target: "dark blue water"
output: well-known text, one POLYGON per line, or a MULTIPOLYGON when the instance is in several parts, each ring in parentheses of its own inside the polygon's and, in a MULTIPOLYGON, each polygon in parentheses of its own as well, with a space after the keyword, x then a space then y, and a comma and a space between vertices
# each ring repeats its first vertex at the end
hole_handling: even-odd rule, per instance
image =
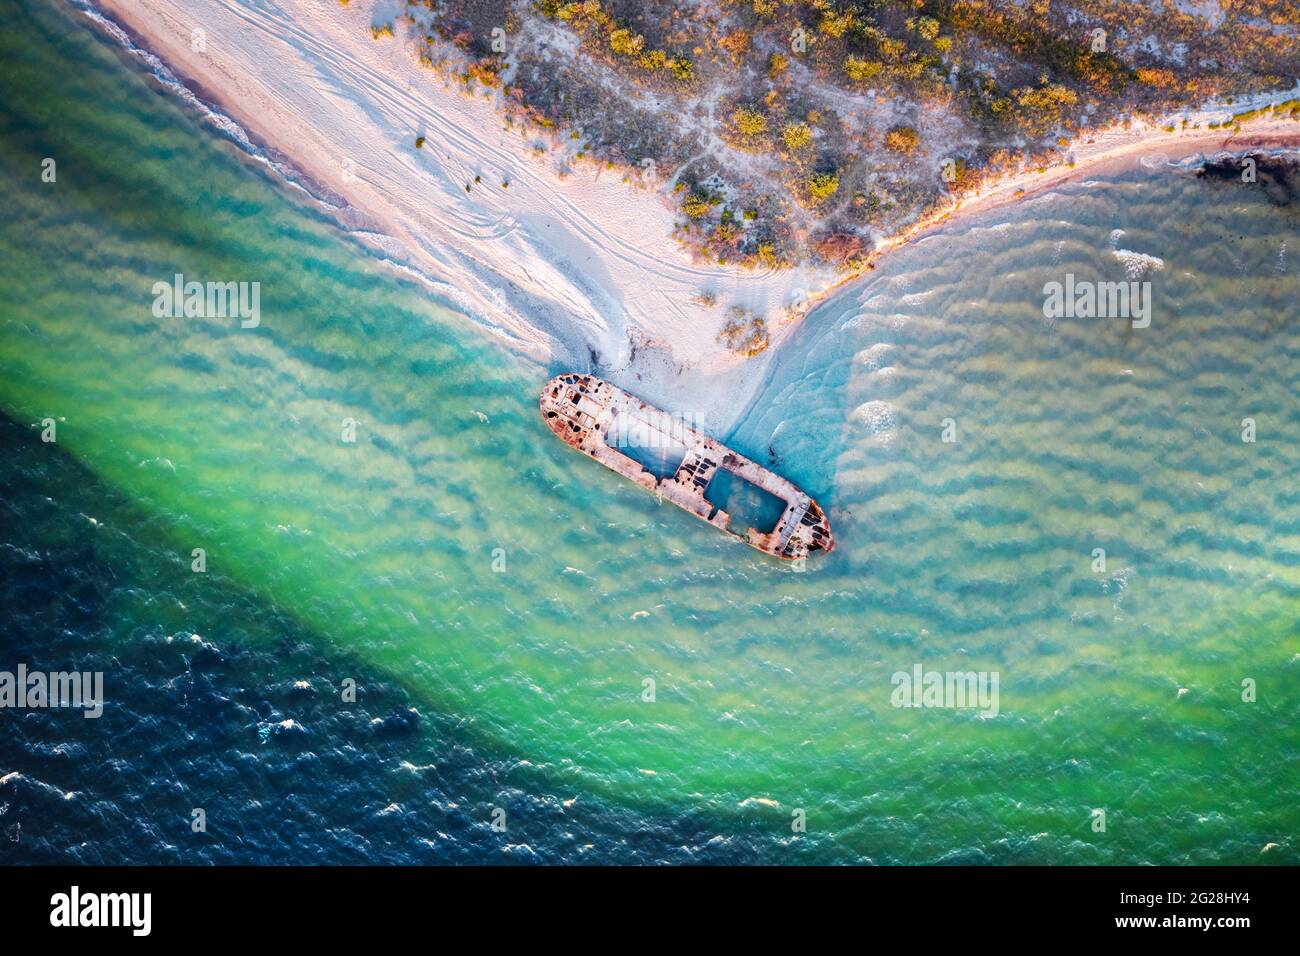
POLYGON ((320 653, 321 639, 235 589, 212 595, 210 582, 163 595, 150 583, 174 574, 174 556, 158 547, 154 523, 64 453, 31 441, 30 428, 0 417, 0 603, 6 623, 0 647, 6 661, 24 661, 30 669, 106 671, 109 705, 96 721, 69 709, 0 710, 0 863, 408 863, 748 861, 758 860, 765 834, 734 834, 717 841, 718 823, 701 814, 654 817, 584 798, 553 792, 516 760, 477 751, 453 718, 421 712, 399 688, 346 655, 320 653), (181 613, 157 605, 184 603, 194 631, 221 635, 220 649, 202 637, 137 623, 181 613), (357 681, 356 703, 344 704, 338 689, 346 677, 357 681), (126 531, 88 536, 89 516, 126 531), (192 832, 193 809, 206 810, 206 833, 192 832), (491 829, 494 808, 506 810, 506 833, 491 829))

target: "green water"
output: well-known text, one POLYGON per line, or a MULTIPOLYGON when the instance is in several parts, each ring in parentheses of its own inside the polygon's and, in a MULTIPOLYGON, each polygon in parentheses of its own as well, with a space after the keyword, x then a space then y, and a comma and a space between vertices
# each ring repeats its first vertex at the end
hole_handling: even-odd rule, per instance
MULTIPOLYGON (((147 582, 163 604, 172 588, 194 595, 191 549, 205 549, 209 577, 394 678, 426 709, 453 717, 485 748, 527 764, 556 792, 654 816, 701 813, 726 842, 735 832, 771 832, 762 858, 896 862, 1298 862, 1300 497, 1295 481, 1300 437, 1300 299, 1287 246, 1297 244, 1297 213, 1248 190, 1212 186, 1169 172, 1135 174, 1030 203, 1004 222, 917 244, 807 320, 731 440, 739 450, 779 466, 829 508, 838 550, 800 573, 710 531, 566 449, 540 424, 535 396, 551 370, 514 356, 418 287, 400 280, 166 93, 63 6, 0 0, 6 23, 0 79, 0 407, 40 441, 42 419, 57 420, 57 445, 156 519, 144 530, 175 554, 174 579, 147 582), (1153 327, 1135 331, 1119 320, 1043 319, 1041 286, 1067 272, 1107 281, 1125 277, 1114 247, 1156 255, 1153 327), (244 330, 234 319, 154 317, 152 286, 178 273, 189 279, 261 283, 261 326, 244 330), (1000 713, 892 707, 892 673, 925 668, 999 672, 1000 713), (57 159, 57 182, 41 182, 42 158, 57 159), (807 833, 791 834, 793 809, 807 811, 807 833), (1256 420, 1257 442, 1240 441, 1244 417, 1256 420), (1258 700, 1242 702, 1242 679, 1256 681, 1258 700), (1106 833, 1090 828, 1094 808, 1107 811, 1106 833), (1106 549, 1106 571, 1093 571, 1093 549, 1106 549)), ((172 603, 140 629, 176 626, 172 603)))

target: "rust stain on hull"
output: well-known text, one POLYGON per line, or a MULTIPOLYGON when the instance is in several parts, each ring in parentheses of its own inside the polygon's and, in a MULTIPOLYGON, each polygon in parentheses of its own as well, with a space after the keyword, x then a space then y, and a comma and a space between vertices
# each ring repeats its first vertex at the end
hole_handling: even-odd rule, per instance
POLYGON ((595 376, 568 372, 552 379, 544 386, 540 400, 541 413, 548 427, 567 444, 637 484, 763 552, 789 561, 817 551, 830 552, 835 544, 826 516, 818 504, 792 483, 707 436, 675 421, 666 413, 595 376), (773 528, 764 531, 750 527, 743 536, 730 528, 731 516, 706 499, 705 493, 717 470, 725 470, 782 500, 786 506, 773 528), (614 428, 670 437, 686 451, 674 474, 660 479, 608 441, 614 428))

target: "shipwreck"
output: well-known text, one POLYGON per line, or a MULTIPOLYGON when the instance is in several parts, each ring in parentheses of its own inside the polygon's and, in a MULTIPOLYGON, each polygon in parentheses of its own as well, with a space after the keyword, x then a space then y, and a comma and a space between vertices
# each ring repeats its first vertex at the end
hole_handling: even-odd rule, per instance
POLYGON ((552 378, 543 389, 539 403, 545 423, 561 440, 640 486, 765 553, 786 560, 802 559, 812 552, 833 550, 834 540, 822 507, 794 484, 659 409, 593 375, 570 373, 552 378), (708 496, 711 488, 723 485, 741 488, 740 500, 761 502, 756 512, 776 519, 764 527, 749 527, 743 536, 730 527, 734 516, 708 496))

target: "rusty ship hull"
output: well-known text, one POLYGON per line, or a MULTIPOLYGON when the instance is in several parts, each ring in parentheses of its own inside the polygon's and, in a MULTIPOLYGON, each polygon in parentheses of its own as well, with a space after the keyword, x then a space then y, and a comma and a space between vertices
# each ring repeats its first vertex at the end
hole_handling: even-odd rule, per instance
POLYGON ((593 375, 569 373, 552 378, 541 391, 540 409, 547 426, 566 443, 638 485, 685 510, 727 534, 779 559, 802 559, 812 552, 833 550, 834 540, 826 516, 816 501, 787 480, 702 433, 671 418, 667 413, 593 375), (766 531, 751 527, 742 535, 730 527, 732 517, 706 498, 708 487, 719 471, 725 471, 780 499, 786 505, 775 525, 766 531), (686 452, 673 473, 661 479, 618 447, 628 433, 661 438, 686 452), (621 437, 611 443, 611 436, 616 433, 621 437))

